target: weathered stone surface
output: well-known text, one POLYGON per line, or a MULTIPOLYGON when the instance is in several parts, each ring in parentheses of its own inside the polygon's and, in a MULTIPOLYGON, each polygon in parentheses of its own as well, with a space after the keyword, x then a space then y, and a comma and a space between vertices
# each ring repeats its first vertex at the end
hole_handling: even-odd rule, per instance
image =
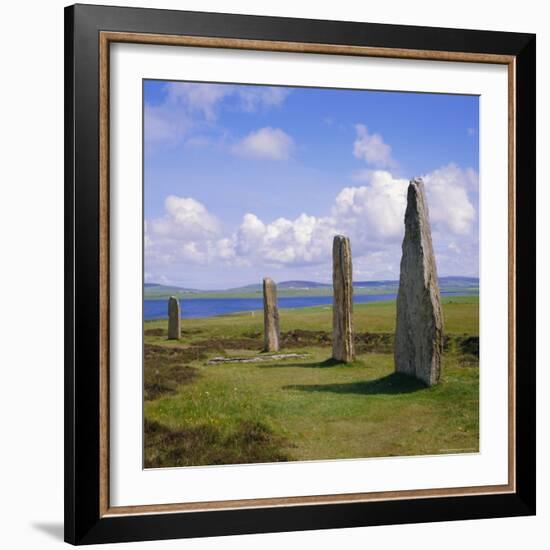
POLYGON ((400 270, 400 279, 397 303, 396 335, 394 352, 396 372, 400 372, 415 376, 428 385, 436 384, 440 378, 443 341, 443 321, 436 265, 431 236, 428 209, 422 180, 418 178, 411 181, 408 188, 405 218, 405 234, 402 246, 402 256, 400 270))
POLYGON ((333 358, 339 361, 352 362, 355 358, 353 334, 353 321, 352 317, 353 309, 352 257, 349 238, 341 235, 335 235, 333 242, 333 358))
POLYGON ((310 356, 308 353, 283 353, 279 354, 247 357, 214 357, 207 361, 207 365, 225 363, 252 363, 276 361, 290 359, 299 359, 306 358, 310 356))
POLYGON ((179 302, 175 296, 171 296, 168 301, 168 339, 175 339, 179 340, 181 336, 181 321, 180 306, 179 302))
POLYGON ((280 347, 280 339, 279 318, 277 300, 277 290, 276 285, 272 279, 268 278, 263 278, 263 293, 264 315, 264 351, 279 351, 280 347))

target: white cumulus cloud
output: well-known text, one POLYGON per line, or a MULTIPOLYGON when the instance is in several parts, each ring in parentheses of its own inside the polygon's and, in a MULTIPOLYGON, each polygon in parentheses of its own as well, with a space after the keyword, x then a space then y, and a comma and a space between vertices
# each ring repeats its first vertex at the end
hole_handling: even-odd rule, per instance
POLYGON ((232 150, 236 155, 274 160, 284 160, 290 157, 294 148, 294 142, 292 138, 281 129, 268 127, 264 127, 249 134, 233 146, 232 150))
POLYGON ((167 102, 173 104, 182 104, 190 111, 202 114, 207 120, 211 121, 216 119, 218 114, 218 105, 222 99, 233 93, 233 87, 231 86, 209 83, 197 83, 171 82, 166 85, 167 97, 167 102))
POLYGON ((406 179, 394 178, 390 172, 379 170, 369 172, 365 172, 361 175, 365 185, 345 188, 337 195, 333 209, 333 215, 344 223, 359 237, 366 242, 401 238, 403 230, 403 217, 406 205, 406 194, 408 182, 406 179))
POLYGON ((192 198, 170 195, 165 200, 165 216, 160 218, 151 220, 147 227, 150 229, 152 235, 173 237, 178 236, 184 236, 187 238, 192 238, 199 235, 202 239, 205 235, 209 237, 218 234, 220 225, 218 219, 207 211, 204 205, 192 198))
POLYGON ((203 204, 193 198, 170 195, 165 200, 165 211, 163 216, 146 221, 145 225, 144 238, 146 262, 151 269, 159 265, 169 265, 182 260, 200 264, 207 263, 212 255, 212 250, 216 251, 215 255, 222 257, 223 243, 218 245, 216 241, 220 240, 221 225, 217 217, 210 213, 203 204))
MULTIPOLYGON (((166 94, 164 100, 158 104, 146 104, 144 111, 144 134, 147 145, 154 146, 161 144, 177 144, 182 138, 191 136, 189 144, 196 145, 193 134, 203 131, 223 130, 217 127, 217 120, 222 109, 251 113, 280 106, 289 94, 289 89, 281 87, 263 86, 251 86, 209 83, 169 82, 164 87, 166 94)), ((206 137, 202 136, 200 143, 204 145, 206 137)))
MULTIPOLYGON (((178 265, 183 273, 191 265, 203 266, 207 269, 222 269, 226 266, 266 269, 270 272, 305 268, 310 274, 329 269, 334 234, 343 233, 350 237, 356 278, 395 278, 398 274, 404 226, 408 180, 396 177, 384 169, 355 173, 354 180, 358 185, 343 187, 324 216, 314 216, 304 212, 292 219, 282 217, 266 220, 251 212, 245 213, 237 227, 225 233, 220 222, 202 203, 191 197, 167 196, 164 215, 147 221, 144 229, 147 272, 162 274, 168 266, 178 265)), ((443 274, 477 273, 477 214, 470 197, 477 174, 450 164, 424 175, 430 217, 439 271, 443 274)))
MULTIPOLYGON (((390 272, 390 268, 399 264, 404 226, 408 180, 394 177, 390 172, 382 170, 363 171, 358 177, 363 185, 344 187, 337 195, 327 216, 313 216, 303 213, 295 219, 279 218, 269 222, 261 219, 253 213, 246 213, 232 239, 237 257, 245 258, 251 263, 267 263, 271 265, 298 266, 323 262, 330 260, 332 238, 337 232, 350 236, 354 257, 360 258, 366 255, 374 261, 379 271, 390 272)), ((460 254, 460 249, 447 245, 459 236, 461 243, 468 234, 475 240, 475 210, 468 196, 467 190, 471 174, 450 165, 434 171, 424 176, 432 226, 437 241, 448 253, 460 254)), ((368 261, 364 272, 369 272, 368 261)))
POLYGON ((223 99, 230 98, 232 102, 231 108, 247 112, 255 112, 263 108, 275 107, 281 105, 290 92, 287 88, 283 88, 267 86, 238 86, 227 84, 205 83, 171 82, 166 85, 168 102, 173 104, 178 103, 186 106, 189 110, 202 114, 207 120, 212 121, 218 117, 220 105, 223 99))
POLYGON ((391 147, 385 143, 381 135, 376 133, 373 134, 369 133, 368 128, 363 124, 357 124, 355 127, 356 133, 356 137, 353 148, 354 156, 365 161, 370 165, 383 168, 392 166, 394 163, 391 152, 391 147))
POLYGON ((175 144, 180 139, 187 135, 194 125, 192 121, 185 112, 177 109, 172 111, 162 105, 156 106, 145 105, 144 112, 144 134, 146 145, 153 146, 160 143, 175 144))
POLYGON ((326 250, 330 250, 332 239, 336 229, 332 219, 309 216, 304 213, 293 220, 282 217, 278 218, 271 222, 265 223, 252 213, 246 213, 234 237, 236 253, 252 262, 260 261, 273 265, 301 265, 319 262, 328 255, 326 250))
POLYGON ((454 164, 449 164, 423 176, 428 198, 430 219, 431 223, 440 231, 447 231, 457 235, 466 235, 471 233, 476 219, 476 212, 467 192, 474 185, 477 189, 477 174, 472 170, 464 171, 454 164))
POLYGON ((284 101, 290 92, 288 88, 264 86, 251 88, 244 86, 239 86, 237 92, 239 97, 241 109, 246 112, 254 112, 262 108, 280 106, 284 101))

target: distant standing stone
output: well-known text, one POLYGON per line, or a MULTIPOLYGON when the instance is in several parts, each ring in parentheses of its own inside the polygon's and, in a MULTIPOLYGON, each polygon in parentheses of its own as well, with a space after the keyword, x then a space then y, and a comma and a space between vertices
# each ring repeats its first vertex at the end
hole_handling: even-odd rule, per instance
POLYGON ((333 242, 333 358, 339 361, 352 362, 355 358, 353 335, 353 297, 352 264, 351 248, 349 238, 341 235, 335 235, 333 242))
POLYGON ((266 277, 263 280, 263 293, 264 315, 264 351, 279 351, 280 347, 280 337, 279 318, 277 300, 277 290, 276 285, 272 279, 266 277))
POLYGON ((402 246, 402 256, 400 270, 400 279, 397 303, 396 333, 394 354, 396 371, 414 376, 431 386, 438 382, 440 377, 443 342, 443 319, 435 258, 433 251, 428 209, 423 182, 419 177, 411 181, 408 188, 405 218, 405 234, 402 246))
POLYGON ((180 306, 179 302, 176 297, 172 296, 168 299, 168 339, 175 339, 179 340, 181 336, 181 319, 180 306))

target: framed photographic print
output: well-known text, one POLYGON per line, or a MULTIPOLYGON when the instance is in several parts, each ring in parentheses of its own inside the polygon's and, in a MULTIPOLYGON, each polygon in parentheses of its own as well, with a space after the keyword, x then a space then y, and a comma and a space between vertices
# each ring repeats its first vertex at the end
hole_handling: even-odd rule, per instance
POLYGON ((535 36, 527 34, 78 5, 65 11, 66 113, 66 433, 66 541, 80 544, 527 515, 535 514, 535 36))

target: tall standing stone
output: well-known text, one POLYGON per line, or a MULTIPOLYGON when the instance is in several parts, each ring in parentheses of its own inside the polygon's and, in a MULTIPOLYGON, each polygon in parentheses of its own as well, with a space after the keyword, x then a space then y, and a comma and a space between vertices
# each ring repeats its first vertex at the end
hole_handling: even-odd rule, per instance
POLYGON ((168 339, 175 339, 179 340, 181 336, 181 321, 180 306, 179 302, 175 296, 171 296, 168 301, 168 339))
POLYGON ((353 335, 353 297, 352 264, 351 248, 349 238, 341 235, 335 235, 333 242, 333 358, 339 361, 352 362, 355 358, 353 335))
POLYGON ((396 333, 394 354, 396 371, 415 376, 430 386, 437 383, 440 377, 443 342, 443 319, 435 258, 432 243, 427 202, 425 196, 424 185, 420 177, 411 181, 408 188, 405 218, 405 234, 402 246, 402 256, 400 268, 400 279, 397 303, 396 333))
POLYGON ((263 280, 263 293, 264 315, 264 351, 279 351, 280 345, 280 339, 279 318, 277 300, 277 290, 276 285, 272 279, 266 277, 263 280))

